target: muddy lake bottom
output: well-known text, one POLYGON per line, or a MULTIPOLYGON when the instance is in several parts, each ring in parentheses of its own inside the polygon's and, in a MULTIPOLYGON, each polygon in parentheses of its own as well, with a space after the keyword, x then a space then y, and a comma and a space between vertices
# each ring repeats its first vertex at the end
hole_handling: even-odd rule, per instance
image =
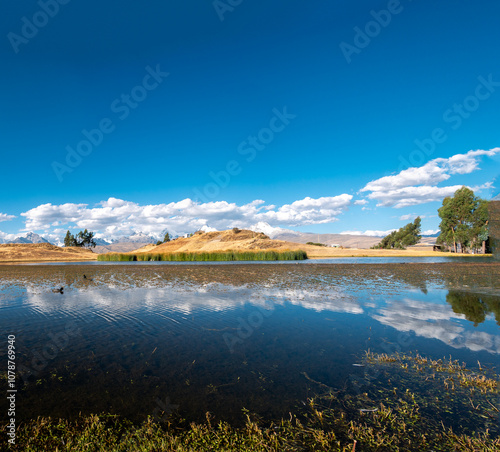
MULTIPOLYGON (((236 426, 244 424, 246 410, 266 422, 304 413, 314 397, 353 416, 364 415, 408 390, 422 399, 425 414, 461 433, 487 431, 499 435, 498 411, 485 411, 476 418, 467 408, 469 393, 457 387, 453 389, 431 369, 415 372, 388 364, 373 363, 366 359, 366 350, 373 353, 457 360, 473 372, 485 369, 493 379, 498 377, 500 345, 500 263, 489 262, 460 263, 307 264, 169 265, 92 265, 13 265, 0 267, 0 330, 4 336, 0 353, 3 388, 6 381, 7 335, 15 335, 17 386, 17 422, 25 422, 40 416, 69 419, 83 415, 110 413, 140 423, 151 417, 158 420, 175 419, 202 422, 209 411, 215 420, 224 420, 236 426), (438 398, 447 409, 435 410, 430 400, 438 398), (64 286, 63 294, 52 290, 64 286)), ((476 403, 498 405, 498 394, 477 394, 476 403)), ((7 409, 2 396, 0 421, 5 424, 7 409)))

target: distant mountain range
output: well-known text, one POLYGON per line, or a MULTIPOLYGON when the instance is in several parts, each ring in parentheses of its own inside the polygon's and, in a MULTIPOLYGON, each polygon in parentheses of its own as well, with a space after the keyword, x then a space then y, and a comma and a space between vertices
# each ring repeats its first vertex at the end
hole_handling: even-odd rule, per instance
MULTIPOLYGON (((152 236, 140 232, 132 235, 108 239, 100 238, 95 238, 96 245, 101 246, 109 246, 115 244, 130 243, 139 245, 132 249, 138 248, 143 245, 157 242, 157 240, 152 236)), ((42 236, 33 232, 29 232, 24 237, 20 236, 12 240, 6 240, 0 239, 0 243, 6 244, 7 243, 23 244, 38 243, 45 243, 54 244, 42 236)))
POLYGON ((48 243, 53 244, 43 237, 35 233, 31 232, 29 232, 23 237, 18 237, 12 240, 4 240, 0 239, 0 243, 11 243, 20 244, 41 243, 48 243))
POLYGON ((358 248, 367 249, 380 242, 381 237, 376 237, 359 235, 337 234, 323 234, 295 232, 293 233, 281 233, 277 234, 273 237, 274 239, 304 243, 310 242, 319 243, 332 246, 339 246, 353 248, 358 248))
MULTIPOLYGON (((300 232, 277 227, 273 227, 267 223, 263 222, 259 223, 248 229, 264 233, 273 239, 302 243, 306 244, 308 242, 320 243, 328 245, 336 245, 344 247, 367 249, 381 242, 382 236, 370 236, 350 234, 322 234, 306 232, 300 232)), ((432 238, 438 237, 439 233, 431 235, 422 235, 422 242, 428 244, 433 243, 432 238)))
POLYGON ((156 243, 157 239, 150 235, 140 232, 138 232, 128 236, 124 236, 113 238, 95 238, 96 245, 102 246, 106 246, 114 244, 123 243, 132 243, 145 244, 156 243))
POLYGON ((94 252, 99 254, 111 252, 118 252, 120 253, 132 251, 152 243, 156 244, 157 240, 154 236, 139 232, 132 235, 114 238, 108 238, 108 240, 100 238, 95 240, 97 246, 93 250, 94 252))
POLYGON ((327 245, 334 245, 353 248, 369 248, 380 241, 382 237, 376 237, 359 235, 337 234, 321 234, 295 231, 272 226, 264 222, 260 222, 249 229, 258 232, 262 232, 273 239, 307 244, 307 242, 320 243, 327 245))
POLYGON ((152 243, 156 243, 157 239, 154 237, 141 232, 139 232, 129 236, 120 237, 112 240, 112 243, 143 243, 147 244, 152 243))

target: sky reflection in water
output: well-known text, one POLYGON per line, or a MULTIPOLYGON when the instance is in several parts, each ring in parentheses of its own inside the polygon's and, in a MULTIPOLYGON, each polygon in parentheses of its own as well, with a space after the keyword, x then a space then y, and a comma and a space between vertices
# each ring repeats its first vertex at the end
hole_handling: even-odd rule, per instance
POLYGON ((47 291, 35 282, 26 282, 22 290, 4 289, 0 304, 2 330, 17 334, 24 403, 22 417, 45 415, 69 417, 79 413, 113 412, 138 420, 158 412, 158 405, 175 404, 187 419, 202 419, 207 410, 219 418, 234 421, 241 418, 241 408, 245 407, 267 418, 282 417, 313 394, 303 374, 334 388, 342 388, 359 369, 354 366, 367 349, 380 353, 417 351, 435 359, 450 355, 470 365, 483 364, 496 365, 500 351, 500 337, 493 311, 499 312, 500 298, 493 295, 445 289, 442 284, 411 285, 385 276, 365 281, 363 287, 316 273, 300 286, 280 286, 272 278, 259 284, 232 284, 210 283, 180 284, 168 282, 148 287, 135 287, 133 283, 124 291, 124 279, 115 281, 111 278, 96 287, 69 287, 63 295, 47 291), (53 335, 61 337, 69 324, 76 332, 56 353, 51 347, 53 335), (391 290, 379 290, 389 282, 391 290), (46 350, 54 352, 44 359, 46 350))

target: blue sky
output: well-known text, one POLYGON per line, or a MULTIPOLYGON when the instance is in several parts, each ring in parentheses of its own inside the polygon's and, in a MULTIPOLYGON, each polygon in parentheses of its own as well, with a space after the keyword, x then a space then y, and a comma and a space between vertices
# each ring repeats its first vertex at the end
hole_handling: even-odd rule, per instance
POLYGON ((115 2, 42 0, 11 3, 0 19, 0 55, 2 59, 0 129, 3 168, 0 203, 0 240, 31 230, 54 237, 69 229, 90 228, 106 236, 141 231, 156 234, 167 228, 179 234, 206 225, 220 229, 236 225, 247 227, 262 221, 276 227, 316 232, 383 231, 402 226, 416 215, 423 215, 423 230, 438 229, 437 208, 455 186, 468 185, 485 199, 497 195, 500 153, 500 67, 498 61, 500 4, 492 1, 348 1, 324 2, 197 0, 182 2, 115 2))

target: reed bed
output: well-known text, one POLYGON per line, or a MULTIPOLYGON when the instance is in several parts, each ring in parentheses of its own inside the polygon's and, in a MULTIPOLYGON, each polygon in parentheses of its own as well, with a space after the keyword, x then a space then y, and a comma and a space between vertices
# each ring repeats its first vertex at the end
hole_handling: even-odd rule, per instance
POLYGON ((304 260, 308 258, 307 253, 301 250, 287 250, 281 251, 268 250, 264 251, 235 251, 213 252, 188 252, 166 253, 114 253, 100 254, 97 261, 133 262, 131 261, 164 261, 187 262, 227 261, 289 261, 304 260))

